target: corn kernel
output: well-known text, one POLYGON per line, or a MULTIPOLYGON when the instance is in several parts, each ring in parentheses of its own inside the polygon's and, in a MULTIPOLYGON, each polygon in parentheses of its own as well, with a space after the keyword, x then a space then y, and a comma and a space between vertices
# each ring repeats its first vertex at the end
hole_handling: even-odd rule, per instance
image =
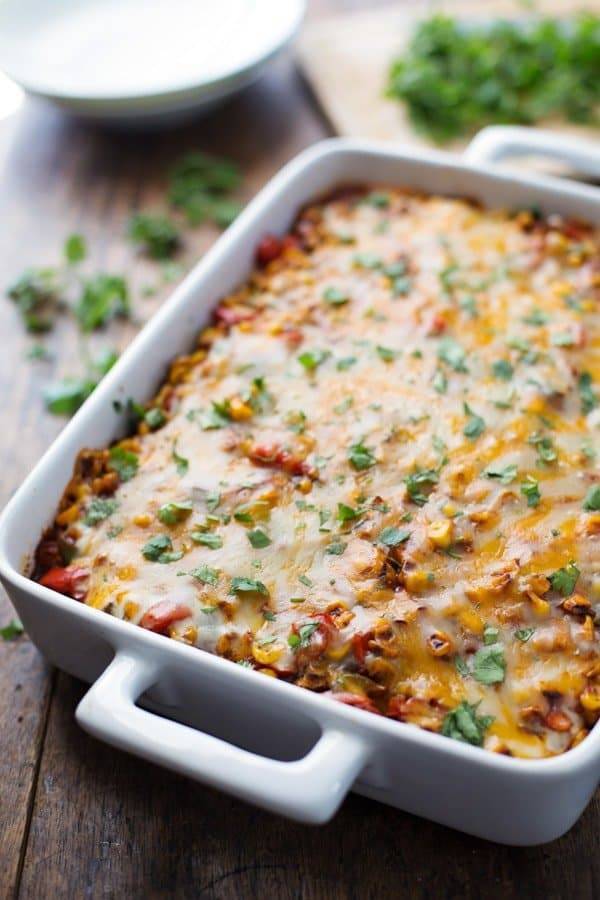
POLYGON ((479 635, 484 631, 484 623, 482 619, 476 611, 468 608, 460 611, 458 615, 458 619, 461 625, 467 630, 474 634, 479 635))
POLYGON ((447 502, 442 508, 443 514, 449 518, 453 518, 457 513, 458 509, 453 503, 447 502))
POLYGON ((587 710, 591 712, 596 712, 600 710, 600 693, 595 686, 588 686, 581 694, 579 698, 581 705, 587 710))
POLYGON ((550 610, 550 606, 549 602, 541 598, 534 591, 527 591, 526 593, 528 598, 531 603, 535 613, 540 616, 545 616, 549 614, 550 610))
POLYGON ((256 661, 263 665, 269 665, 277 661, 282 656, 284 649, 281 644, 275 643, 262 645, 255 641, 252 646, 252 654, 256 661))
POLYGON ((267 676, 276 678, 278 676, 277 675, 276 671, 271 668, 264 667, 257 670, 259 673, 267 676))
POLYGON ((527 412, 534 414, 543 414, 546 408, 546 403, 544 397, 537 395, 532 398, 527 407, 527 412))
POLYGON ((312 489, 313 485, 311 479, 304 477, 297 483, 296 487, 301 493, 306 494, 310 493, 312 489))
POLYGON ((140 610, 139 604, 132 601, 128 601, 124 607, 123 616, 125 620, 130 621, 134 619, 138 614, 140 610))
POLYGON ((435 546, 445 549, 451 545, 453 536, 453 523, 449 520, 442 520, 431 523, 428 529, 428 537, 435 546))
POLYGON ((137 571, 136 567, 132 565, 126 565, 117 569, 117 576, 120 580, 125 581, 129 581, 136 577, 137 571))
POLYGON ((246 420, 252 417, 253 413, 253 408, 243 401, 238 397, 233 397, 229 403, 229 413, 232 419, 236 421, 241 421, 246 420))
POLYGON ((139 527, 145 528, 149 526, 152 522, 152 517, 146 513, 138 514, 132 518, 135 525, 139 527))
POLYGON ((250 333, 253 329, 253 323, 247 320, 245 321, 241 321, 237 326, 238 330, 245 333, 250 333))
POLYGON ((327 657, 335 661, 338 661, 342 659, 347 655, 350 650, 351 645, 350 642, 345 642, 340 646, 336 648, 332 648, 327 651, 327 657))
POLYGON ((584 640, 593 641, 595 636, 594 624, 594 620, 589 614, 585 618, 582 628, 582 632, 584 640))
POLYGON ((79 518, 79 509, 78 504, 73 504, 65 509, 60 513, 58 515, 56 519, 57 523, 61 526, 71 524, 79 518))
POLYGON ((415 593, 419 593, 425 590, 431 586, 432 580, 428 571, 418 569, 404 573, 404 581, 406 589, 410 592, 415 593))

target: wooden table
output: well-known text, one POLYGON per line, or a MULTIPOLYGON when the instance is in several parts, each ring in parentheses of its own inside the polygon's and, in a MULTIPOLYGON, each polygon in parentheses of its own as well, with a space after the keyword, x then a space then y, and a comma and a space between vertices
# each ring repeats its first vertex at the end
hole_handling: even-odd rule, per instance
MULTIPOLYGON (((75 725, 74 710, 86 686, 50 668, 24 636, 12 643, 0 642, 0 895, 29 898, 130 897, 272 898, 495 897, 600 897, 600 857, 597 851, 600 811, 598 796, 569 835, 547 847, 512 850, 479 841, 353 795, 331 824, 318 829, 295 825, 118 752, 88 737, 75 725)), ((126 272, 135 292, 136 318, 146 320, 169 287, 163 287, 156 299, 141 299, 141 285, 157 281, 157 268, 137 258, 121 237, 131 210, 163 205, 167 167, 184 151, 197 148, 233 156, 245 171, 245 194, 250 197, 281 165, 299 151, 329 133, 327 125, 290 61, 284 59, 259 83, 205 121, 188 128, 150 136, 107 134, 69 122, 56 112, 30 103, 20 114, 0 123, 1 203, 0 272, 6 285, 27 266, 55 262, 65 235, 77 229, 88 237, 93 267, 126 272)), ((25 336, 13 305, 0 302, 1 356, 0 500, 6 500, 60 430, 63 422, 44 413, 40 389, 51 376, 81 370, 81 352, 71 326, 64 324, 48 342, 58 355, 55 363, 33 363, 24 358, 31 339, 25 336)), ((191 263, 215 237, 210 228, 192 231, 184 258, 191 263)), ((112 326, 96 340, 98 346, 124 344, 132 337, 132 327, 112 326)), ((330 0, 313 4, 310 15, 341 5, 330 0)), ((0 600, 0 623, 13 615, 4 596, 0 600)))

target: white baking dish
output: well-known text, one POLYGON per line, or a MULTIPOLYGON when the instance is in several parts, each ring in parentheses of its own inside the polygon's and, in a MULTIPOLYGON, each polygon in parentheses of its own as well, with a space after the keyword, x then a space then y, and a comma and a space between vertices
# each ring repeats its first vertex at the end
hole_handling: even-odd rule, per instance
POLYGON ((29 580, 22 572, 28 554, 32 554, 43 528, 50 522, 80 447, 104 445, 122 433, 123 421, 114 411, 112 400, 132 396, 141 401, 153 395, 174 355, 187 351, 216 301, 247 276, 258 240, 266 231, 284 232, 304 202, 342 182, 388 182, 443 193, 474 197, 491 206, 522 207, 536 204, 544 210, 600 222, 600 190, 553 179, 505 172, 488 162, 510 149, 550 153, 600 176, 600 152, 593 146, 519 129, 489 129, 471 145, 466 157, 403 150, 346 140, 327 140, 302 153, 267 185, 192 272, 141 334, 67 427, 10 502, 0 520, 0 576, 32 640, 52 663, 93 684, 77 709, 77 720, 90 733, 116 746, 300 821, 320 823, 331 817, 349 789, 476 835, 511 844, 535 844, 557 838, 575 822, 595 790, 600 774, 600 732, 598 728, 578 747, 555 759, 528 761, 504 757, 338 703, 328 698, 258 674, 220 658, 144 630, 58 594, 29 580))

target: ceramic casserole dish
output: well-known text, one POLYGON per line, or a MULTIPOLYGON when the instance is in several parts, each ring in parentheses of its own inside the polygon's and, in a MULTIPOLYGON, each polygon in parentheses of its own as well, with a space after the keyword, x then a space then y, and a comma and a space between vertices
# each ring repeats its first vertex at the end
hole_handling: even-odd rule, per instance
POLYGON ((266 232, 283 233, 306 202, 344 183, 388 183, 432 193, 474 198, 489 207, 518 208, 531 207, 600 224, 600 192, 597 188, 497 168, 493 163, 509 152, 550 155, 590 175, 600 177, 600 153, 591 145, 526 129, 494 128, 482 132, 463 157, 438 152, 408 151, 358 141, 329 140, 312 147, 287 165, 258 195, 145 328, 15 494, 0 519, 0 576, 32 640, 52 663, 92 685, 76 711, 83 729, 115 746, 274 811, 307 823, 327 822, 350 790, 487 839, 512 844, 534 844, 552 840, 566 831, 583 811, 600 778, 600 731, 596 729, 576 747, 551 759, 526 760, 495 754, 335 702, 328 698, 258 674, 221 658, 139 628, 49 590, 23 574, 41 533, 51 520, 80 448, 105 446, 123 434, 126 415, 115 413, 114 400, 151 398, 171 359, 187 350, 217 301, 244 280, 251 268, 256 244, 266 232))

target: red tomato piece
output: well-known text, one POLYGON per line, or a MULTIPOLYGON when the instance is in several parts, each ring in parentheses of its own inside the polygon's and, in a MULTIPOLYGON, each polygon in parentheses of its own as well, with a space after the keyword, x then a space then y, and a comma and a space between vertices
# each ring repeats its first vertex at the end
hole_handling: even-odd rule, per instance
POLYGON ((39 579, 39 583, 58 592, 78 600, 82 600, 85 596, 87 592, 87 582, 89 574, 89 570, 83 567, 71 566, 65 567, 55 567, 50 569, 39 579))
POLYGON ((228 326, 232 326, 244 321, 249 321, 255 317, 256 311, 247 307, 233 306, 228 306, 220 305, 215 310, 214 314, 216 319, 228 326))
POLYGON ((150 607, 142 617, 139 624, 144 628, 153 632, 161 634, 166 634, 170 626, 175 622, 186 618, 191 615, 191 611, 188 606, 168 600, 162 600, 150 607))
POLYGON ((256 250, 256 258, 257 264, 264 267, 280 256, 284 248, 284 242, 276 236, 268 234, 263 237, 259 243, 256 250))
POLYGON ((370 699, 359 695, 345 692, 339 692, 330 694, 331 697, 339 702, 376 714, 380 714, 380 712, 370 699))

